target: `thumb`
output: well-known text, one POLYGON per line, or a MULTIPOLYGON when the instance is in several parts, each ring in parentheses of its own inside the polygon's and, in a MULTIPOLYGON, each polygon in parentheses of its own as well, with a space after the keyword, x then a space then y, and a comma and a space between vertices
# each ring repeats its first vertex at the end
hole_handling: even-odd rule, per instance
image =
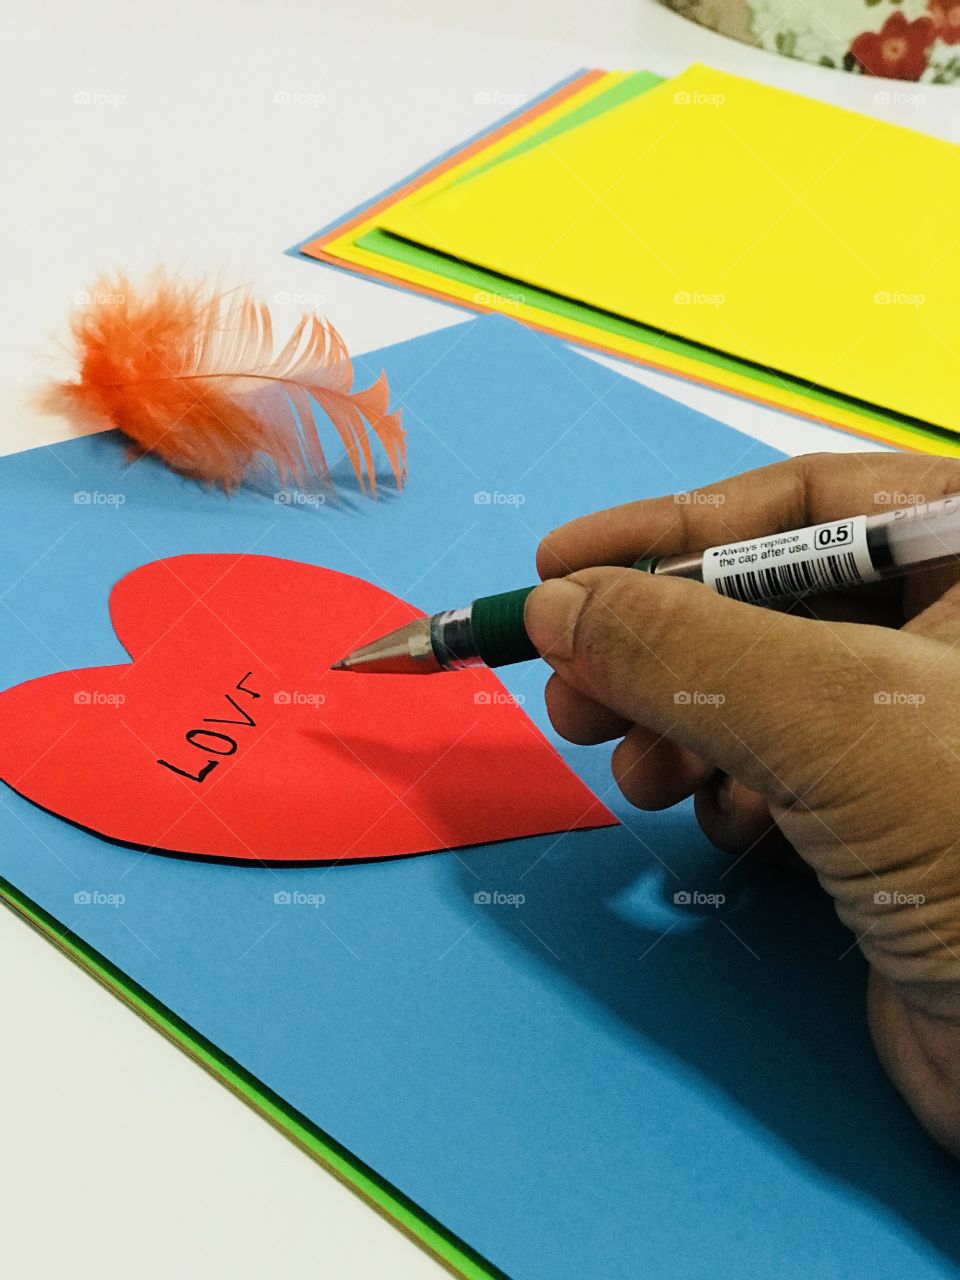
POLYGON ((534 589, 526 602, 525 623, 531 641, 564 681, 624 719, 663 734, 775 802, 791 803, 815 782, 831 758, 846 749, 842 737, 849 732, 851 745, 862 730, 862 716, 844 715, 837 702, 847 700, 866 710, 877 681, 848 633, 878 630, 812 620, 728 600, 695 581, 655 576, 619 568, 596 568, 545 582, 534 589))

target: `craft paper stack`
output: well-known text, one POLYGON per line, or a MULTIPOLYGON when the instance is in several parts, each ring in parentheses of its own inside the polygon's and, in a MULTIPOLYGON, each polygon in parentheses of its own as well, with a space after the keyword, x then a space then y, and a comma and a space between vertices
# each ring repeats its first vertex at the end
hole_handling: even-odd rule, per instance
POLYGON ((960 455, 960 415, 956 403, 960 356, 950 321, 960 286, 960 249, 954 237, 931 234, 930 210, 955 207, 960 199, 960 151, 949 143, 696 65, 669 82, 649 73, 582 72, 488 132, 436 161, 300 245, 302 254, 477 309, 501 311, 539 329, 884 442, 916 450, 960 455), (924 198, 898 201, 896 219, 885 217, 875 192, 892 175, 909 175, 908 187, 924 198))

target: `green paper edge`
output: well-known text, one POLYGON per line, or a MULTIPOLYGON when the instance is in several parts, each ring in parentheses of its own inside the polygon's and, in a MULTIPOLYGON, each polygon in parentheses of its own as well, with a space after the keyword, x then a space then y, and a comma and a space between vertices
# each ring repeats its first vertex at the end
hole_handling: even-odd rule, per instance
POLYGON ((436 1259, 465 1280, 508 1280, 505 1274, 484 1259, 292 1107, 95 950, 4 879, 0 878, 0 900, 134 1011, 336 1177, 361 1195, 366 1201, 436 1259))
MULTIPOLYGON (((589 325, 599 331, 641 342, 657 350, 684 357, 715 368, 745 376, 762 385, 793 392, 816 404, 841 408, 879 426, 893 425, 932 445, 956 440, 956 433, 822 388, 784 374, 740 359, 558 295, 534 287, 411 242, 377 227, 353 241, 359 248, 491 295, 522 294, 522 300, 547 314, 589 325)), ((665 78, 641 70, 480 167, 452 180, 449 186, 458 186, 485 172, 665 82, 665 78)), ((564 339, 579 345, 577 337, 564 334, 564 339)), ((613 353, 614 358, 631 359, 627 353, 613 353)), ((509 315, 509 306, 498 306, 497 310, 509 315)), ((462 299, 452 298, 454 305, 466 305, 462 299)), ((826 423, 839 431, 845 429, 841 425, 826 423)), ((728 394, 739 395, 735 390, 723 388, 728 394)))
MULTIPOLYGON (((512 147, 473 169, 455 176, 449 184, 450 188, 469 182, 506 161, 514 158, 551 140, 599 115, 622 105, 643 93, 665 82, 665 78, 651 72, 641 70, 629 74, 626 78, 593 97, 585 103, 550 123, 539 132, 521 140, 512 147)), ((447 188, 438 186, 431 194, 430 198, 447 188)))

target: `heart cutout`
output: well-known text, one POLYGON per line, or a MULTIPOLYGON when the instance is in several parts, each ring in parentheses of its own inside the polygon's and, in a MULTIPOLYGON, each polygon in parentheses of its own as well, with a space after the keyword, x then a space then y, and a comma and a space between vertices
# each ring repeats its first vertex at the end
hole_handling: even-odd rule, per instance
POLYGON ((617 822, 568 767, 491 671, 481 668, 426 678, 329 672, 329 664, 357 645, 423 614, 367 581, 325 568, 265 556, 197 554, 153 561, 125 576, 110 593, 110 614, 117 635, 132 659, 128 664, 63 672, 28 681, 0 694, 0 778, 26 799, 105 838, 149 850, 240 861, 302 863, 390 857, 617 822))

